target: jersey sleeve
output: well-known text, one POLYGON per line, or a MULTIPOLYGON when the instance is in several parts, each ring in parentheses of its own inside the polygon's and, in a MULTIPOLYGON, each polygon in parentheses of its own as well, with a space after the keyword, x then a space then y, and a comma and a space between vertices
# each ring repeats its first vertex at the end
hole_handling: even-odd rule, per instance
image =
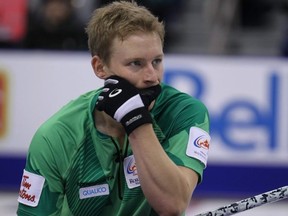
POLYGON ((169 126, 169 130, 167 139, 164 145, 166 145, 165 149, 169 157, 173 160, 176 165, 183 166, 189 168, 193 170, 198 174, 199 178, 198 184, 202 181, 203 177, 203 170, 205 169, 207 161, 210 140, 209 129, 210 124, 208 111, 205 105, 199 100, 186 98, 188 101, 183 100, 178 103, 178 108, 175 109, 173 117, 170 118, 169 126), (189 101, 193 101, 190 103, 189 101))
POLYGON ((155 103, 155 105, 151 111, 155 120, 154 130, 157 137, 167 154, 174 163, 179 166, 183 166, 193 170, 199 175, 198 182, 199 183, 203 180, 203 171, 205 168, 207 161, 210 138, 209 132, 210 122, 208 109, 203 102, 195 98, 172 87, 162 83, 161 83, 162 91, 155 103))
MULTIPOLYGON (((51 144, 51 140, 39 129, 34 136, 30 145, 27 157, 25 169, 24 168, 18 200, 19 203, 17 213, 19 215, 38 215, 61 215, 62 208, 64 197, 64 189, 62 176, 59 168, 61 160, 57 159, 59 162, 56 163, 55 157, 60 157, 62 156, 54 152, 51 144)), ((57 134, 55 134, 53 142, 57 141, 57 134)), ((60 145, 61 141, 62 140, 58 140, 60 145)))

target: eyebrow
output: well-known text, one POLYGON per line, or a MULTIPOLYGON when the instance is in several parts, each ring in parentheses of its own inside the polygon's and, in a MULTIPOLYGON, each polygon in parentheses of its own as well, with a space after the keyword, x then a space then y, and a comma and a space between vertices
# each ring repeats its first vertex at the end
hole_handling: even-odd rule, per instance
MULTIPOLYGON (((128 58, 124 60, 126 61, 140 60, 142 60, 147 58, 137 57, 131 57, 133 58, 128 58)), ((160 54, 154 57, 153 58, 153 59, 158 58, 163 58, 164 56, 164 54, 160 54)))

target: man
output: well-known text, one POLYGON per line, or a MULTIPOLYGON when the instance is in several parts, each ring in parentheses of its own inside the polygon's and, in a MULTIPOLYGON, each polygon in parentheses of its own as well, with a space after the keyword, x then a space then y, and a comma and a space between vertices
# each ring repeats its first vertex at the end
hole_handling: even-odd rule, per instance
POLYGON ((209 116, 206 108, 201 102, 162 83, 163 70, 163 59, 164 25, 146 9, 130 2, 115 2, 95 10, 87 27, 88 42, 92 57, 91 63, 96 76, 101 79, 105 80, 104 87, 98 90, 89 92, 70 102, 42 125, 36 133, 30 146, 20 189, 18 215, 99 215, 103 216, 156 215, 184 215, 196 185, 202 180, 203 169, 206 165, 210 138, 209 133, 209 116))

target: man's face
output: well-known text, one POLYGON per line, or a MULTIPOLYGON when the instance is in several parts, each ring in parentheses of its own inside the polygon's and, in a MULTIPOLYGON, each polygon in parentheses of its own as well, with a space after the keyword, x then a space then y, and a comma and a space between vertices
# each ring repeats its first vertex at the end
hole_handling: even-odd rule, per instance
POLYGON ((112 44, 111 55, 109 66, 107 65, 105 70, 108 76, 113 75, 117 75, 127 80, 136 87, 140 89, 150 87, 161 83, 164 69, 163 66, 163 49, 161 41, 157 34, 147 33, 139 33, 127 37, 123 42, 119 38, 115 38, 112 44))

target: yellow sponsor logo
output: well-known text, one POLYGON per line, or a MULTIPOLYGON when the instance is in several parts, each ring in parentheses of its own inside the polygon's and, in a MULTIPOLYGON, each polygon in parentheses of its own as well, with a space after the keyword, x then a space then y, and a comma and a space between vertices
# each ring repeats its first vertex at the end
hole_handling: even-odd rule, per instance
POLYGON ((7 128, 7 112, 8 96, 8 92, 7 85, 8 85, 7 81, 7 77, 3 70, 0 69, 0 138, 1 138, 6 134, 7 128))

